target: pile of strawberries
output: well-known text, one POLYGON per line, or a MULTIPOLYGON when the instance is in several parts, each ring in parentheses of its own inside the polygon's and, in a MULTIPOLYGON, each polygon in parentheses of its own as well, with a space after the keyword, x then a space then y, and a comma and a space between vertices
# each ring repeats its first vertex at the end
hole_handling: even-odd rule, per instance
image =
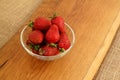
POLYGON ((59 52, 63 52, 69 48, 71 44, 69 39, 65 30, 65 26, 63 18, 59 16, 53 15, 53 17, 51 17, 51 20, 45 19, 47 18, 40 17, 36 18, 34 22, 31 21, 29 25, 27 26, 30 26, 32 28, 32 32, 29 34, 28 39, 26 42, 27 45, 31 47, 29 48, 31 48, 33 53, 40 55, 47 56, 51 56, 61 53, 59 52))

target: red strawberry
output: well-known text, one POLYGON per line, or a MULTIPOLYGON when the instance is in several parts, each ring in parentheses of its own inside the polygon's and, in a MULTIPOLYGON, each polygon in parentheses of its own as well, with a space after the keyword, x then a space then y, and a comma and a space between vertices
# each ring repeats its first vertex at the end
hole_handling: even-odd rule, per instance
POLYGON ((51 21, 52 24, 56 24, 59 28, 60 32, 65 32, 65 26, 63 18, 59 16, 55 16, 57 17, 54 17, 51 21))
POLYGON ((70 46, 71 44, 69 39, 66 33, 64 32, 65 33, 61 33, 60 38, 60 40, 58 44, 59 48, 64 48, 66 51, 70 46))
POLYGON ((45 18, 41 17, 39 17, 35 19, 34 25, 34 29, 42 30, 46 30, 49 29, 49 28, 51 24, 51 22, 45 18))
POLYGON ((51 56, 55 55, 59 53, 59 50, 58 49, 54 47, 44 46, 42 49, 43 55, 46 56, 51 56))
POLYGON ((41 43, 43 40, 43 33, 41 31, 35 30, 33 31, 29 34, 29 39, 32 43, 37 44, 41 43))
POLYGON ((47 42, 50 43, 55 43, 59 41, 60 37, 59 30, 58 31, 58 26, 54 24, 53 25, 52 24, 47 32, 45 37, 47 42))

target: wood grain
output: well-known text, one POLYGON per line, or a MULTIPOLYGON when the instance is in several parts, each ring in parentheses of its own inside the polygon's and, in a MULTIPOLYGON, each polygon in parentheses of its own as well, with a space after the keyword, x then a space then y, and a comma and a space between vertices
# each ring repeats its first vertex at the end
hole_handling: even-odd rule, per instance
POLYGON ((0 50, 0 64, 4 63, 7 59, 8 60, 4 66, 0 68, 0 79, 5 80, 84 80, 91 80, 96 72, 102 61, 108 49, 117 30, 119 23, 119 13, 120 7, 119 9, 120 1, 118 0, 70 0, 72 1, 66 0, 44 0, 40 6, 38 8, 18 32, 7 42, 5 46, 3 46, 0 50), (48 62, 50 61, 41 61, 34 58, 27 54, 20 44, 19 38, 21 29, 24 27, 29 20, 33 20, 37 17, 40 16, 47 17, 51 16, 54 12, 56 12, 63 17, 64 17, 65 21, 66 22, 72 27, 75 32, 75 35, 76 39, 75 44, 71 51, 70 50, 69 54, 60 59, 54 61, 48 62))

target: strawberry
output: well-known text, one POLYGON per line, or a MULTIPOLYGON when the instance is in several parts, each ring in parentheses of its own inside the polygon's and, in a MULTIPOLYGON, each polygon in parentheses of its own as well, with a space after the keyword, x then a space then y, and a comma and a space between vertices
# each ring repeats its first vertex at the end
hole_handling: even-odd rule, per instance
POLYGON ((45 18, 41 17, 39 17, 35 19, 34 24, 34 29, 43 30, 48 30, 51 24, 51 22, 45 18))
POLYGON ((51 21, 52 24, 56 24, 59 28, 60 32, 65 32, 65 26, 63 18, 59 16, 54 16, 51 21))
POLYGON ((41 43, 43 40, 43 33, 41 31, 35 30, 33 31, 29 34, 29 39, 32 43, 37 44, 41 43))
POLYGON ((45 38, 48 43, 55 43, 59 41, 60 37, 59 30, 58 31, 58 26, 54 24, 52 25, 51 25, 49 29, 46 33, 46 34, 45 38))
POLYGON ((55 55, 59 53, 59 50, 58 49, 54 47, 44 46, 43 48, 42 46, 42 51, 44 56, 51 56, 55 55))
POLYGON ((60 38, 60 40, 58 44, 59 48, 64 48, 66 51, 70 46, 71 44, 69 39, 66 33, 64 32, 65 33, 61 33, 60 38))

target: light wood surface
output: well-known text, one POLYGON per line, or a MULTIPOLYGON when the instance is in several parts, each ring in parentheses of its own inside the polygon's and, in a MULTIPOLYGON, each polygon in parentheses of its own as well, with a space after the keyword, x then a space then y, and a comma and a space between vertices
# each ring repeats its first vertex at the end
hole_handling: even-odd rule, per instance
POLYGON ((119 9, 120 1, 118 0, 70 0, 72 1, 66 0, 44 0, 37 10, 35 11, 31 17, 11 39, 7 42, 5 46, 3 46, 0 50, 0 79, 5 80, 84 80, 91 80, 94 76, 98 69, 111 43, 118 28, 120 16, 119 18, 119 13, 120 7, 119 9), (54 61, 48 62, 50 61, 41 61, 34 58, 27 54, 20 44, 19 38, 21 29, 27 24, 29 20, 33 20, 38 16, 48 17, 54 13, 55 12, 56 12, 63 17, 64 17, 65 21, 66 22, 72 27, 75 32, 76 41, 75 42, 74 46, 71 51, 67 55, 60 59, 54 61), (6 62, 2 67, 1 65, 5 62, 6 62))

